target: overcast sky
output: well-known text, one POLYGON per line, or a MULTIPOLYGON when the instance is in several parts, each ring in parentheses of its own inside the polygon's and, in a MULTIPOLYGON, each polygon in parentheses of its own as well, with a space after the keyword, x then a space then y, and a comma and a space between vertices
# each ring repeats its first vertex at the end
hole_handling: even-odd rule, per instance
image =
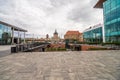
POLYGON ((22 28, 27 29, 29 33, 33 34, 38 34, 44 37, 47 33, 48 34, 51 36, 52 36, 56 28, 58 32, 60 37, 64 35, 68 30, 78 30, 81 32, 85 30, 85 29, 89 27, 103 22, 102 14, 103 15, 102 9, 96 9, 92 7, 96 4, 96 2, 99 0, 0 0, 0 20, 4 21, 22 28))

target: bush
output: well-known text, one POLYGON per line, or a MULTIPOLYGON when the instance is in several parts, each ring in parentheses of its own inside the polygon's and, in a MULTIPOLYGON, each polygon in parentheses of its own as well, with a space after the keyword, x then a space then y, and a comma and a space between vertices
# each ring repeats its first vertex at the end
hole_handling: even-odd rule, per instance
POLYGON ((119 47, 120 43, 120 42, 108 42, 106 43, 102 43, 102 45, 118 45, 119 47))

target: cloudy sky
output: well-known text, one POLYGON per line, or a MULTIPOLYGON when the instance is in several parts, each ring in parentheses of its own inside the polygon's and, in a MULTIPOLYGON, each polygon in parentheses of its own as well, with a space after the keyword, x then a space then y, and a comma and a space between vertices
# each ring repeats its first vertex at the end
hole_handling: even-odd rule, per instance
POLYGON ((85 30, 87 28, 96 24, 102 23, 103 21, 102 14, 103 14, 101 9, 94 9, 93 7, 96 3, 99 0, 0 0, 0 20, 4 21, 9 23, 20 27, 26 29, 32 34, 38 34, 42 36, 43 37, 47 34, 49 34, 51 37, 56 28, 58 32, 60 37, 61 37, 67 32, 65 31, 72 30, 78 30, 81 32, 85 30))

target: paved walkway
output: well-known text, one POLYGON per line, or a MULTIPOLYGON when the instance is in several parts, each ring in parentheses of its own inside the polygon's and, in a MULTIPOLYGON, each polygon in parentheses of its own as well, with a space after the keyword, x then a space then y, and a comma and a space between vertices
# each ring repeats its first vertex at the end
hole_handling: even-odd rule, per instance
POLYGON ((1 46, 0 44, 0 51, 10 50, 12 45, 3 45, 1 46))
POLYGON ((9 55, 11 52, 11 46, 14 46, 12 45, 3 45, 1 46, 0 44, 0 57, 3 57, 9 55))
POLYGON ((67 52, 54 52, 36 53, 38 52, 32 53, 24 53, 12 54, 12 55, 0 58, 0 80, 120 80, 120 51, 94 51, 74 52, 71 51, 67 52))

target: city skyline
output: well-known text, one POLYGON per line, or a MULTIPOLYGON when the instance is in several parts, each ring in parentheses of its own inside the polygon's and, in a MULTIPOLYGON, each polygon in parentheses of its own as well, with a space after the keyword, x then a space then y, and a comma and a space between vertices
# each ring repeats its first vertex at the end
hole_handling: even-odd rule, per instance
POLYGON ((96 24, 102 23, 103 22, 103 18, 102 17, 103 13, 102 10, 96 9, 93 8, 94 4, 98 1, 96 0, 86 0, 81 2, 80 0, 63 0, 65 1, 57 0, 45 0, 43 1, 39 0, 33 1, 35 0, 0 0, 1 3, 0 4, 1 5, 0 10, 0 20, 4 21, 9 23, 20 27, 23 28, 27 29, 31 34, 38 34, 45 37, 46 34, 48 34, 51 36, 52 36, 55 29, 58 31, 59 35, 63 37, 66 32, 66 31, 71 30, 78 30, 81 32, 83 31, 90 26, 92 26, 96 24))

